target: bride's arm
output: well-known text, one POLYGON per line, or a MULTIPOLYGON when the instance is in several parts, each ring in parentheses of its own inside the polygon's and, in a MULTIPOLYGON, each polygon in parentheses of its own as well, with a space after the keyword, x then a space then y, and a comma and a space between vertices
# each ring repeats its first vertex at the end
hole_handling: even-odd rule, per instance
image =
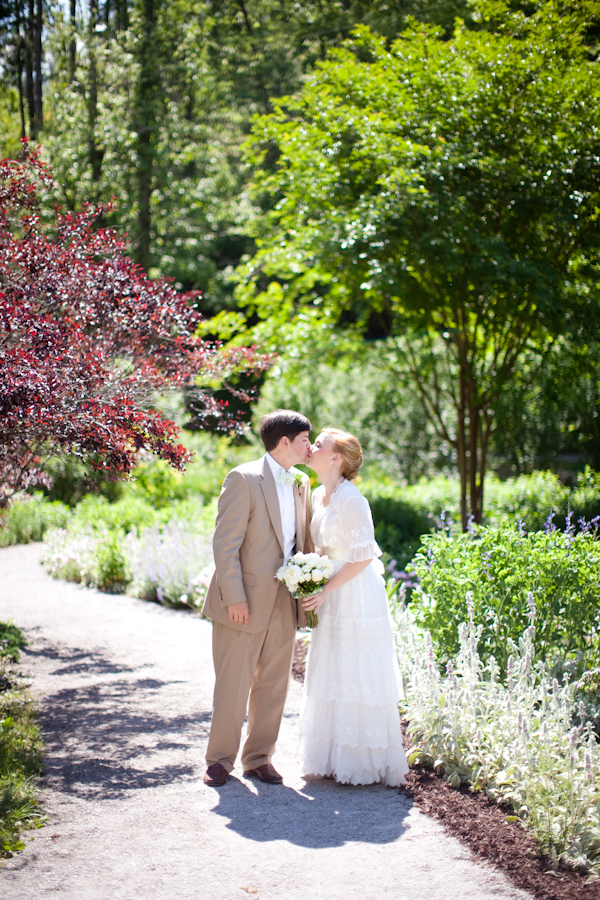
POLYGON ((364 496, 353 494, 342 503, 341 514, 342 528, 347 547, 346 552, 346 561, 339 571, 333 576, 320 593, 305 600, 303 604, 305 610, 318 609, 331 593, 338 589, 358 575, 369 566, 375 557, 382 554, 375 541, 373 522, 368 502, 364 496))
POLYGON ((324 602, 330 594, 352 579, 369 566, 373 560, 369 559, 355 562, 346 562, 338 572, 328 581, 319 594, 306 598, 303 602, 303 606, 306 611, 318 609, 320 605, 324 602))

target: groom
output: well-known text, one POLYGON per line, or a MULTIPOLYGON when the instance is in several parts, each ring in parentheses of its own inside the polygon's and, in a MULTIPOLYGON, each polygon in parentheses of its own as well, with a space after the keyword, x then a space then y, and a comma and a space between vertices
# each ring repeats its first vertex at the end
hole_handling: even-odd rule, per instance
POLYGON ((304 612, 283 584, 274 579, 276 571, 297 551, 313 550, 310 534, 310 483, 307 477, 289 471, 293 465, 306 462, 310 455, 310 420, 291 410, 278 410, 262 418, 259 431, 267 453, 259 460, 236 467, 227 475, 221 491, 213 545, 216 568, 202 611, 213 621, 213 655, 216 678, 205 784, 223 786, 234 765, 239 748, 242 728, 248 707, 248 734, 241 757, 244 774, 271 784, 282 784, 282 779, 271 763, 281 721, 289 679, 297 624, 305 624, 304 612))

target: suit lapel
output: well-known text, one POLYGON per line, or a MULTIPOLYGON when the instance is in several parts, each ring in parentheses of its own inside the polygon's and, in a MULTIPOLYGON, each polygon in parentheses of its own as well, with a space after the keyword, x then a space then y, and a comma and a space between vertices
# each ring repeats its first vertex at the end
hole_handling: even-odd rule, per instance
POLYGON ((300 488, 294 485, 293 490, 294 494, 295 510, 296 532, 296 548, 301 551, 304 547, 304 526, 305 518, 300 488))
POLYGON ((263 459, 262 478, 260 483, 263 493, 271 521, 273 527, 282 550, 284 550, 284 542, 279 502, 275 480, 265 455, 263 459))

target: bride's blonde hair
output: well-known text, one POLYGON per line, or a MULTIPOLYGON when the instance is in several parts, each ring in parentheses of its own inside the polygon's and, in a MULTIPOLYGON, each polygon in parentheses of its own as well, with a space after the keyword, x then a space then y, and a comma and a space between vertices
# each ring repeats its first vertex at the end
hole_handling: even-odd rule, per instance
POLYGON ((341 469, 341 475, 348 480, 353 481, 357 478, 360 468, 363 462, 362 448, 357 438, 346 432, 336 428, 324 428, 323 433, 332 436, 334 443, 334 452, 339 453, 343 461, 341 469))

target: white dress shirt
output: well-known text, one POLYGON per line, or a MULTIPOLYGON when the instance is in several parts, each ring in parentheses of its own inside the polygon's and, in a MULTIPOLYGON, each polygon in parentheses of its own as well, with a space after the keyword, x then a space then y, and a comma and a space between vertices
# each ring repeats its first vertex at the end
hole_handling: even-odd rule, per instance
POLYGON ((278 496, 284 543, 284 564, 288 561, 293 554, 296 541, 296 517, 294 493, 294 489, 292 485, 287 485, 282 483, 277 480, 277 473, 284 468, 267 452, 266 458, 273 474, 275 480, 278 496))

